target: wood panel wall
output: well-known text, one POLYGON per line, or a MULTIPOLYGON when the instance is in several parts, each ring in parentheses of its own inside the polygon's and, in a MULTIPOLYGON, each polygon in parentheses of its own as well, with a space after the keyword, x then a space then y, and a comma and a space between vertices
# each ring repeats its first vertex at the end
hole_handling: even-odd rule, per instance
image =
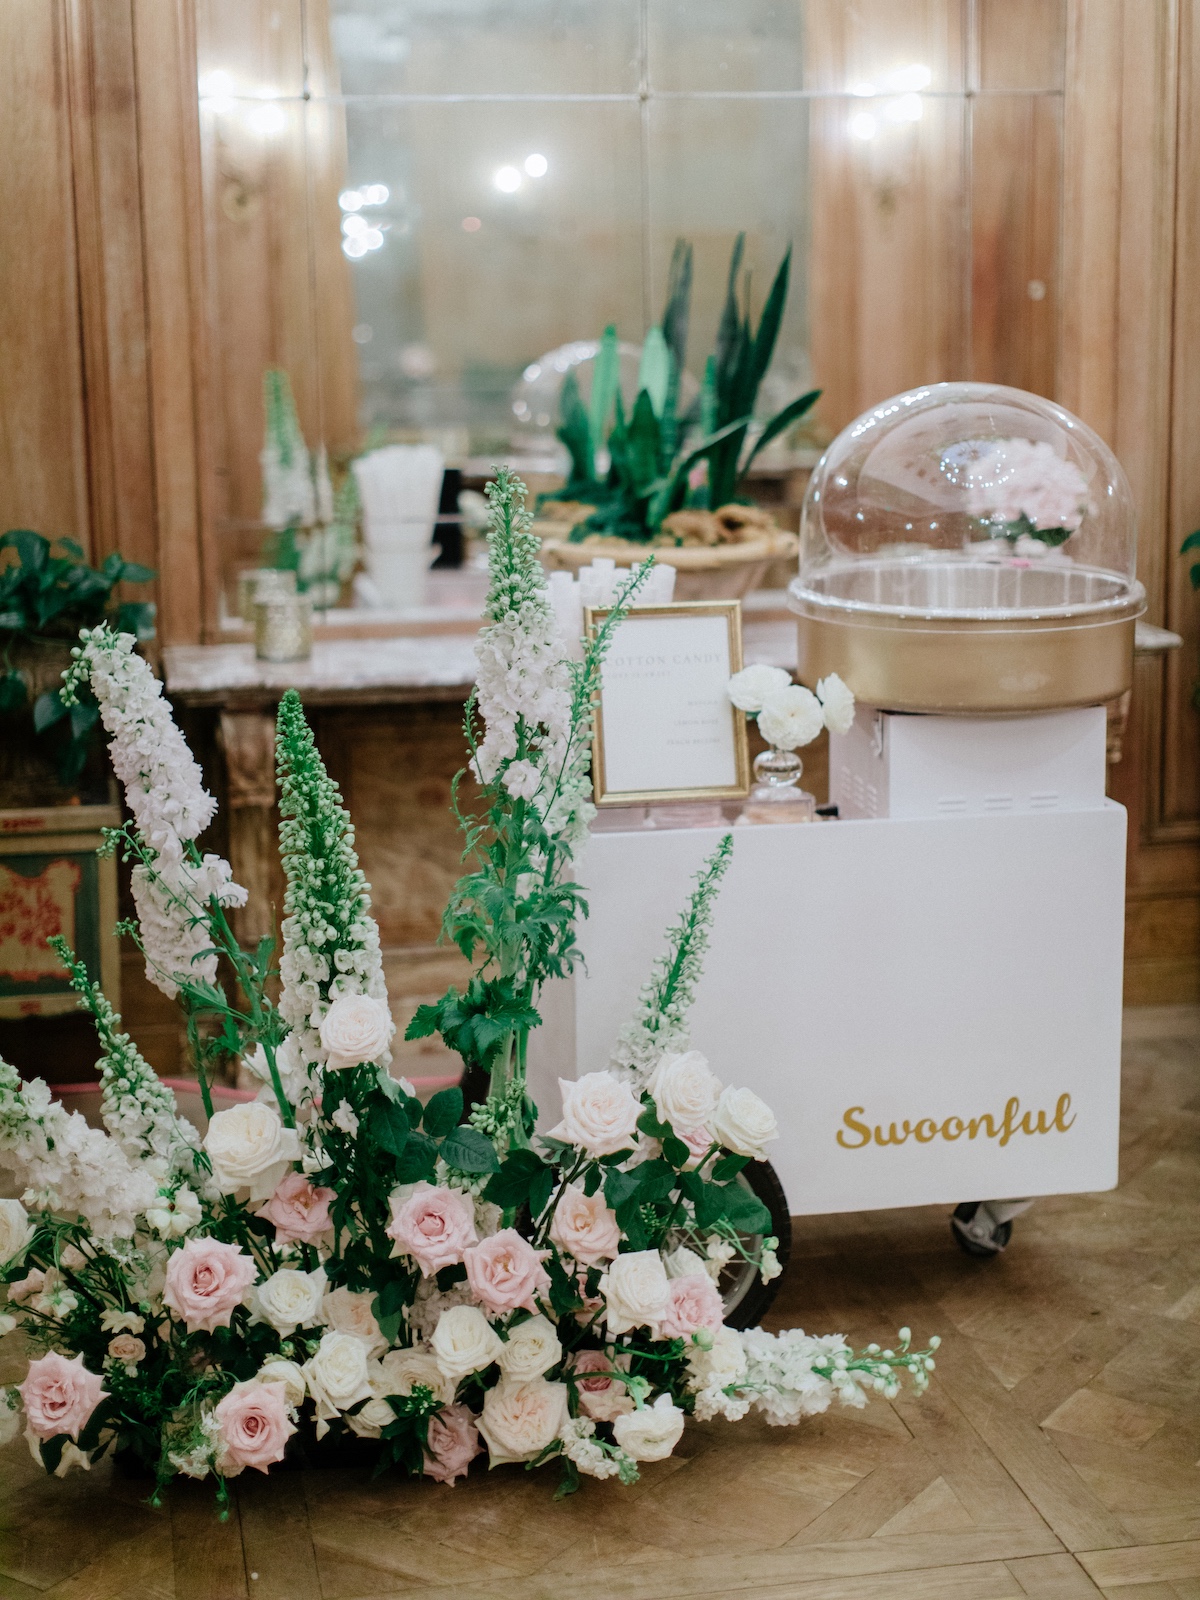
MULTIPOLYGON (((1149 618, 1185 635, 1180 653, 1138 663, 1132 722, 1113 792, 1131 809, 1128 993, 1130 1000, 1200 1000, 1200 717, 1190 698, 1200 667, 1200 623, 1178 544, 1200 521, 1200 184, 1200 0, 857 0, 810 0, 810 50, 833 88, 916 21, 925 59, 948 80, 960 68, 977 93, 963 137, 946 137, 958 110, 934 101, 908 138, 850 168, 843 138, 821 138, 820 117, 846 114, 814 101, 813 176, 812 340, 832 425, 911 382, 972 373, 1055 394, 1113 443, 1135 486, 1149 618)), ((250 0, 8 0, 0 9, 0 128, 6 156, 0 210, 0 357, 0 514, 4 523, 76 535, 98 559, 112 548, 160 568, 161 638, 195 641, 216 611, 216 517, 253 506, 229 478, 231 455, 257 451, 260 417, 231 410, 230 360, 286 359, 292 337, 317 355, 297 385, 314 434, 353 434, 353 392, 343 343, 350 313, 340 252, 323 224, 339 181, 342 131, 335 123, 305 129, 308 150, 288 181, 304 220, 249 223, 245 272, 266 288, 250 299, 249 325, 230 327, 213 266, 214 229, 239 261, 237 197, 203 184, 196 28, 240 25, 250 50, 268 48, 254 31, 265 12, 250 0), (304 311, 299 335, 279 325, 268 279, 277 265, 304 311)))

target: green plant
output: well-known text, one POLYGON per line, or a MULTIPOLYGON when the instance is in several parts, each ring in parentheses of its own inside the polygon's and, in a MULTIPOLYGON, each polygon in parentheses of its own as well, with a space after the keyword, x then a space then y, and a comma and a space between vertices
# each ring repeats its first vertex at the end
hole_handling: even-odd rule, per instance
MULTIPOLYGON (((1186 554, 1196 550, 1198 558, 1192 561, 1189 571, 1190 581, 1194 591, 1200 592, 1200 530, 1195 530, 1182 543, 1180 554, 1186 554)), ((1192 701, 1194 707, 1200 711, 1200 678, 1193 684, 1192 701)))
POLYGON ((117 553, 110 554, 99 568, 89 566, 79 545, 66 537, 53 543, 34 531, 11 530, 0 537, 0 552, 14 553, 0 569, 0 713, 19 714, 30 708, 35 732, 51 740, 58 774, 65 786, 76 784, 86 765, 100 713, 90 694, 71 707, 64 703, 56 686, 37 693, 36 651, 74 641, 80 629, 110 621, 117 630, 134 634, 140 641, 154 637, 155 603, 117 600, 114 593, 120 583, 145 584, 156 577, 153 569, 127 561, 117 553))

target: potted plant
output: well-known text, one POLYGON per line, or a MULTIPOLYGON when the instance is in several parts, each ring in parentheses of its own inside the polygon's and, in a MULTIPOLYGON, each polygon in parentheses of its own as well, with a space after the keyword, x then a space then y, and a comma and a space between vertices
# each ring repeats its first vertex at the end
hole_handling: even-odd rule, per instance
POLYGON ((567 373, 560 396, 561 424, 557 432, 572 458, 568 484, 542 503, 543 558, 550 567, 579 568, 600 553, 628 566, 643 558, 648 547, 678 571, 676 593, 682 598, 741 596, 755 586, 772 561, 795 553, 796 541, 741 491, 758 453, 808 413, 821 391, 800 394, 753 433, 755 402, 774 352, 788 292, 791 250, 784 254, 755 329, 750 308, 749 273, 742 277, 744 234, 739 234, 733 249, 715 351, 706 359, 703 383, 695 404, 681 410, 692 277, 692 246, 676 241, 663 319, 645 336, 633 410, 627 417, 618 382, 618 347, 615 327, 607 329, 595 359, 589 404, 585 407, 574 371, 567 373), (601 443, 606 438, 609 464, 602 478, 596 465, 601 443))
POLYGON ((119 600, 114 593, 121 583, 145 584, 155 578, 155 571, 111 553, 99 568, 89 566, 79 545, 68 538, 53 542, 30 530, 12 530, 0 538, 0 807, 49 806, 79 799, 81 787, 89 791, 89 798, 107 801, 107 785, 96 736, 99 711, 90 694, 68 709, 59 696, 59 685, 80 629, 106 621, 144 641, 154 636, 155 603, 119 600))

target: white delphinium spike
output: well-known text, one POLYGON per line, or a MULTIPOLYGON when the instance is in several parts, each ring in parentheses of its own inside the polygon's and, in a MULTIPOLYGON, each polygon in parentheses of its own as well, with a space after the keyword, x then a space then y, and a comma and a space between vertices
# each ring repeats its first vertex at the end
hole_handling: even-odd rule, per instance
POLYGON ((650 980, 641 990, 635 1017, 621 1028, 610 1059, 610 1070, 640 1089, 665 1052, 683 1053, 690 1047, 687 1019, 707 947, 717 892, 732 855, 733 837, 727 834, 697 875, 696 886, 681 917, 667 933, 667 949, 654 963, 650 980))
POLYGON ((294 1102, 304 1093, 307 1068, 323 1065, 328 1055, 318 1030, 331 1002, 341 996, 364 995, 387 1004, 377 924, 370 914, 370 892, 353 847, 354 831, 337 786, 328 776, 303 713, 299 696, 290 689, 284 696, 278 712, 277 753, 280 794, 280 850, 287 883, 284 906, 280 1012, 292 1031, 280 1052, 286 1092, 294 1102))
POLYGON ((0 1166, 12 1172, 24 1189, 23 1202, 32 1210, 50 1211, 69 1220, 81 1215, 98 1238, 133 1237, 138 1219, 155 1203, 166 1163, 131 1162, 119 1143, 103 1131, 91 1128, 78 1112, 68 1113, 40 1078, 24 1084, 15 1069, 0 1058, 0 1166))

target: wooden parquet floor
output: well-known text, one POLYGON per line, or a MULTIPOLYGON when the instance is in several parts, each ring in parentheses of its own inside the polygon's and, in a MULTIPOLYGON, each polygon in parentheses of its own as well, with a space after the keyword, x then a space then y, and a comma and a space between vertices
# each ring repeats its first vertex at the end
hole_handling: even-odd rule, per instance
POLYGON ((660 1600, 730 1596, 756 1600, 1200 1600, 1200 1010, 1131 1012, 1127 1025, 1122 1181, 1116 1193, 1044 1201, 1018 1223, 1011 1250, 995 1263, 970 1262, 950 1244, 944 1208, 797 1220, 796 1254, 773 1320, 885 1341, 900 1324, 944 1335, 934 1385, 926 1399, 829 1414, 790 1430, 745 1423, 690 1426, 677 1457, 649 1470, 634 1491, 597 1483, 558 1505, 550 1499, 556 1477, 506 1468, 454 1489, 335 1471, 242 1477, 230 1521, 218 1522, 205 1486, 181 1485, 160 1512, 143 1504, 144 1487, 100 1469, 58 1484, 41 1478, 20 1443, 0 1453, 0 1597, 9 1600, 196 1600, 660 1600))

